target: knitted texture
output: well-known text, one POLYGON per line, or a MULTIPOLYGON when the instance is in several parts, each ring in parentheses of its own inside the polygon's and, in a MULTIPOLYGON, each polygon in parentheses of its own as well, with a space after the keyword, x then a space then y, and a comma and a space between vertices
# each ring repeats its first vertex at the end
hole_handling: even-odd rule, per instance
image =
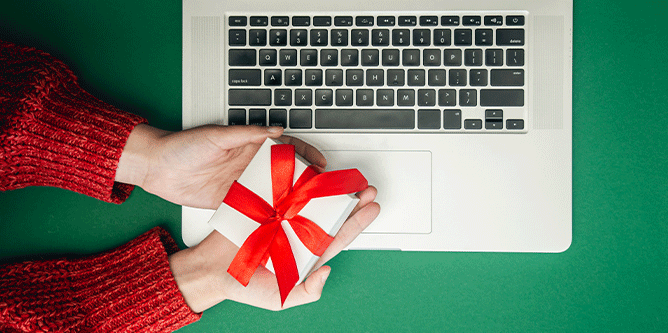
POLYGON ((122 203, 129 195, 134 186, 114 182, 116 170, 123 148, 132 129, 146 119, 119 110, 103 102, 81 89, 75 76, 64 63, 41 51, 0 41, 0 191, 36 186, 54 186, 74 191, 109 202, 122 203))
POLYGON ((69 260, 65 259, 12 264, 0 267, 0 332, 13 332, 55 331, 60 332, 170 332, 197 320, 202 316, 192 312, 185 302, 177 287, 169 266, 168 255, 178 250, 172 238, 162 228, 154 228, 131 242, 112 251, 83 259, 69 260))

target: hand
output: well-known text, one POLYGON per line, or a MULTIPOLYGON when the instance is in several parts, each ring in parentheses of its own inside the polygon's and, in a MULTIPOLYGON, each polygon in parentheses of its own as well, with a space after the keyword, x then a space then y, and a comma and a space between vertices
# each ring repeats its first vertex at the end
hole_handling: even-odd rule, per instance
POLYGON ((209 125, 178 132, 168 132, 143 124, 135 127, 127 141, 117 169, 116 181, 137 185, 149 192, 177 204, 200 208, 217 209, 221 203, 233 181, 238 179, 266 138, 277 138, 283 142, 295 145, 297 153, 303 156, 313 164, 323 167, 327 164, 324 156, 316 149, 300 140, 282 135, 282 127, 236 126, 225 126, 209 125))
POLYGON ((315 265, 316 270, 303 282, 295 287, 288 296, 282 309, 278 287, 274 274, 261 266, 256 270, 247 287, 243 286, 226 272, 239 248, 215 230, 197 246, 180 251, 170 256, 170 266, 177 284, 187 303, 194 312, 201 312, 226 299, 270 310, 279 310, 316 301, 320 298, 325 282, 330 272, 330 267, 323 265, 353 241, 379 214, 380 206, 373 201, 376 195, 376 188, 370 187, 356 195, 361 199, 336 236, 333 241, 315 265))

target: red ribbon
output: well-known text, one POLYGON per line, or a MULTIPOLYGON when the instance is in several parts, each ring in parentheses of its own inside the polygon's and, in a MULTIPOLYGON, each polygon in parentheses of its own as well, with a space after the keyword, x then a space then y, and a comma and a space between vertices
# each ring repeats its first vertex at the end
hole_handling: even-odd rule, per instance
POLYGON ((309 166, 300 176, 296 182, 292 184, 295 166, 295 149, 293 145, 272 145, 271 150, 271 169, 273 200, 273 206, 242 185, 234 181, 223 202, 261 225, 246 239, 228 268, 228 273, 243 285, 247 286, 253 274, 259 265, 264 265, 271 257, 283 305, 287 296, 299 279, 299 274, 288 239, 281 225, 283 219, 288 222, 302 243, 315 255, 321 256, 333 239, 315 223, 297 214, 313 198, 355 193, 368 188, 368 182, 358 170, 352 169, 319 173, 313 166, 309 166))

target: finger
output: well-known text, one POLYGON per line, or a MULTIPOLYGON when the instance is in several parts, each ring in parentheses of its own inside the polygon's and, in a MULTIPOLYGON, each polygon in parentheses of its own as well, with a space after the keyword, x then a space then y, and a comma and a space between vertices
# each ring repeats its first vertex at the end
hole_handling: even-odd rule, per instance
POLYGON ((262 144, 268 137, 277 138, 282 135, 283 129, 280 127, 267 127, 250 125, 246 126, 209 126, 208 138, 213 142, 222 147, 227 149, 231 148, 240 147, 251 143, 262 144))
POLYGON ((322 153, 317 149, 309 144, 297 138, 289 136, 283 135, 278 138, 278 140, 286 144, 291 144, 295 146, 295 152, 304 158, 311 163, 322 168, 325 168, 327 163, 326 159, 322 153))
POLYGON ((303 283, 296 286, 291 292, 286 300, 283 309, 314 302, 320 299, 326 281, 332 269, 326 265, 313 272, 303 283))
POLYGON ((369 203, 374 201, 377 194, 377 190, 374 186, 369 186, 368 188, 362 191, 357 193, 356 195, 360 200, 354 208, 349 215, 350 216, 354 215, 358 210, 369 203))
POLYGON ((380 211, 380 207, 376 202, 371 202, 361 208, 344 223, 332 242, 320 258, 314 267, 319 267, 335 256, 352 242, 365 228, 369 226, 378 215, 380 211))

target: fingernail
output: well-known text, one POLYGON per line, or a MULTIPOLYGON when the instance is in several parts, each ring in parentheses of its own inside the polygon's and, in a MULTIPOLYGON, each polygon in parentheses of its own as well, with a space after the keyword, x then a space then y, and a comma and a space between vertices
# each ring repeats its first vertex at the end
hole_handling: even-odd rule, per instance
POLYGON ((322 284, 326 284, 325 283, 328 278, 328 277, 331 272, 332 271, 328 272, 321 277, 321 280, 322 284))
POLYGON ((268 132, 273 133, 277 133, 281 131, 282 129, 281 127, 273 126, 269 127, 268 128, 268 132))

